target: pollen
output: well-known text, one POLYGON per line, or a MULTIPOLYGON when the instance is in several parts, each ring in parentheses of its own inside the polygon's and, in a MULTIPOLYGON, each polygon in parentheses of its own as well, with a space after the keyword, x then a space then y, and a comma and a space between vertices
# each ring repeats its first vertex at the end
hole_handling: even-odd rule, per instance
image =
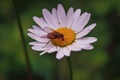
POLYGON ((62 37, 54 39, 51 39, 51 41, 54 45, 58 46, 63 47, 67 46, 71 44, 75 41, 76 34, 75 33, 72 29, 64 27, 65 28, 59 28, 56 30, 54 30, 61 34, 63 34, 63 39, 62 37))

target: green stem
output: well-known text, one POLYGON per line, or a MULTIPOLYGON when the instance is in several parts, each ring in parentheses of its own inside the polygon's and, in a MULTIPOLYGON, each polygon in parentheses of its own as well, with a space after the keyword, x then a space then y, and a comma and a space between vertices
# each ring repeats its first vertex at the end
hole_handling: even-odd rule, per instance
POLYGON ((32 72, 30 63, 27 49, 26 45, 26 41, 24 35, 21 23, 18 10, 17 11, 17 7, 15 1, 16 0, 11 0, 13 1, 13 5, 16 17, 18 25, 19 30, 22 43, 24 53, 26 62, 27 74, 29 79, 27 80, 32 80, 32 72))
POLYGON ((72 68, 71 61, 69 57, 67 57, 68 64, 69 70, 69 80, 73 80, 73 75, 72 68))

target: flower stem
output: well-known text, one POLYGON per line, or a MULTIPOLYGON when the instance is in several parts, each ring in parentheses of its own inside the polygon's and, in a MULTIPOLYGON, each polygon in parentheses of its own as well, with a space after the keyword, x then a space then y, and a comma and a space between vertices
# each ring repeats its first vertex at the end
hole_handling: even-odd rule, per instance
POLYGON ((68 64, 69 70, 69 80, 73 80, 73 75, 72 72, 73 74, 72 69, 71 61, 69 57, 67 57, 68 64))
POLYGON ((16 0, 12 0, 15 13, 18 25, 19 30, 22 43, 24 54, 26 62, 27 74, 29 79, 27 80, 32 80, 32 72, 30 63, 27 49, 26 45, 26 41, 24 35, 21 23, 18 10, 17 11, 17 7, 15 1, 16 0))

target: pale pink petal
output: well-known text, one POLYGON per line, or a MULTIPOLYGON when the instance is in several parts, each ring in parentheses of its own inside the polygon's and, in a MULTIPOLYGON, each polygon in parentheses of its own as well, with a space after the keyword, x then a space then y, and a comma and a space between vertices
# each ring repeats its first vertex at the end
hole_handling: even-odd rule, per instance
POLYGON ((90 14, 88 13, 83 13, 79 18, 77 23, 73 26, 72 27, 73 30, 77 33, 81 31, 85 26, 88 22, 90 18, 90 14))
POLYGON ((58 28, 56 27, 52 16, 52 15, 47 9, 43 9, 43 12, 42 10, 44 18, 47 23, 54 29, 58 28))
POLYGON ((79 15, 73 16, 77 18, 76 22, 74 22, 71 28, 75 28, 77 24, 81 22, 82 19, 83 21, 83 19, 87 14, 87 12, 84 12, 80 17, 79 15))
POLYGON ((73 13, 74 15, 74 9, 72 7, 68 10, 67 14, 66 23, 66 27, 71 27, 73 20, 73 16, 74 18, 73 13))
POLYGON ((40 55, 42 55, 48 52, 46 50, 40 53, 40 55))
POLYGON ((60 59, 64 57, 63 49, 59 49, 57 52, 56 57, 58 59, 60 59))
POLYGON ((35 42, 30 42, 29 45, 40 46, 42 47, 46 44, 48 43, 46 42, 43 43, 34 41, 35 42))
POLYGON ((80 38, 88 34, 96 25, 96 23, 94 23, 85 28, 80 32, 76 35, 76 38, 80 38))
POLYGON ((81 13, 81 9, 77 9, 74 13, 74 19, 78 19, 79 18, 81 13))
POLYGON ((82 10, 78 9, 74 12, 73 18, 73 22, 71 26, 71 27, 77 24, 79 18, 81 13, 81 11, 82 10))
POLYGON ((93 46, 92 45, 88 43, 84 44, 82 44, 77 40, 75 41, 77 46, 82 49, 88 50, 93 49, 93 46))
POLYGON ((92 45, 90 45, 87 47, 82 49, 86 50, 90 50, 94 48, 92 45))
POLYGON ((42 30, 48 33, 55 31, 51 28, 47 27, 43 27, 42 30))
POLYGON ((94 48, 91 44, 87 44, 89 45, 85 45, 82 49, 86 50, 90 50, 94 48))
POLYGON ((97 38, 93 37, 86 37, 82 38, 76 40, 80 43, 78 44, 82 44, 93 43, 97 41, 97 38))
MULTIPOLYGON (((33 30, 37 30, 39 33, 43 33, 43 35, 46 35, 47 34, 46 31, 42 30, 44 29, 38 26, 34 25, 32 26, 33 28, 33 30)), ((32 29, 32 28, 31 27, 31 29, 32 29)), ((29 29, 28 30, 29 32, 29 29)))
POLYGON ((52 10, 52 14, 53 20, 55 24, 55 25, 57 28, 61 26, 59 25, 58 24, 58 18, 57 11, 54 7, 52 10))
POLYGON ((33 27, 32 25, 33 29, 37 30, 41 30, 39 26, 33 25, 33 27))
POLYGON ((70 54, 71 50, 69 48, 65 47, 61 49, 63 49, 63 54, 66 56, 70 56, 70 54))
POLYGON ((60 48, 56 46, 52 47, 52 48, 48 50, 48 53, 52 53, 58 51, 60 48))
POLYGON ((45 27, 45 26, 49 27, 51 26, 47 24, 43 18, 41 18, 34 16, 33 19, 36 23, 37 24, 41 27, 45 27))
POLYGON ((84 17, 86 18, 82 18, 84 19, 80 21, 82 22, 78 23, 78 25, 76 25, 77 29, 76 28, 77 32, 80 32, 85 26, 88 22, 90 18, 90 14, 89 13, 84 17), (79 30, 78 31, 78 29, 79 29, 79 30))
POLYGON ((53 47, 55 46, 50 43, 46 43, 48 44, 38 45, 32 46, 32 49, 38 51, 47 50, 47 51, 53 47))
POLYGON ((42 47, 50 49, 51 48, 55 46, 49 41, 50 42, 48 42, 42 47))
POLYGON ((50 40, 48 39, 40 38, 40 37, 34 34, 30 33, 26 34, 33 39, 34 39, 40 42, 48 42, 50 40))
MULTIPOLYGON (((47 49, 40 46, 32 46, 32 49, 36 51, 42 51, 47 49)), ((44 45, 43 44, 43 46, 44 46, 44 45)))
POLYGON ((78 45, 75 41, 73 44, 68 46, 68 50, 69 49, 72 51, 81 51, 81 48, 78 46, 79 44, 78 45))
POLYGON ((47 33, 41 30, 37 29, 28 29, 28 31, 36 35, 40 36, 47 35, 47 33))
POLYGON ((58 22, 60 25, 60 27, 65 27, 66 16, 65 11, 62 5, 60 3, 57 7, 58 20, 58 22))

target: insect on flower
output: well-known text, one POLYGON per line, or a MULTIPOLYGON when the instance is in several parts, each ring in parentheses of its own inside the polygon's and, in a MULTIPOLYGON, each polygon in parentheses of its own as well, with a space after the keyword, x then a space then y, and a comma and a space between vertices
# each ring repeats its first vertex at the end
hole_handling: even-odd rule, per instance
MULTIPOLYGON (((45 45, 43 48, 49 43, 50 40, 61 39, 62 41, 64 41, 64 35, 62 33, 60 33, 52 29, 52 28, 49 28, 49 27, 40 28, 49 34, 48 34, 44 36, 41 36, 41 38, 47 38, 50 39, 45 45)), ((54 41, 55 42, 55 41, 54 41)), ((56 44, 56 43, 55 44, 56 44)))
POLYGON ((64 42, 64 35, 63 34, 56 31, 51 28, 47 27, 42 28, 44 31, 48 33, 48 35, 46 36, 42 36, 42 38, 46 37, 45 38, 47 37, 49 39, 60 39, 61 38, 64 42))

